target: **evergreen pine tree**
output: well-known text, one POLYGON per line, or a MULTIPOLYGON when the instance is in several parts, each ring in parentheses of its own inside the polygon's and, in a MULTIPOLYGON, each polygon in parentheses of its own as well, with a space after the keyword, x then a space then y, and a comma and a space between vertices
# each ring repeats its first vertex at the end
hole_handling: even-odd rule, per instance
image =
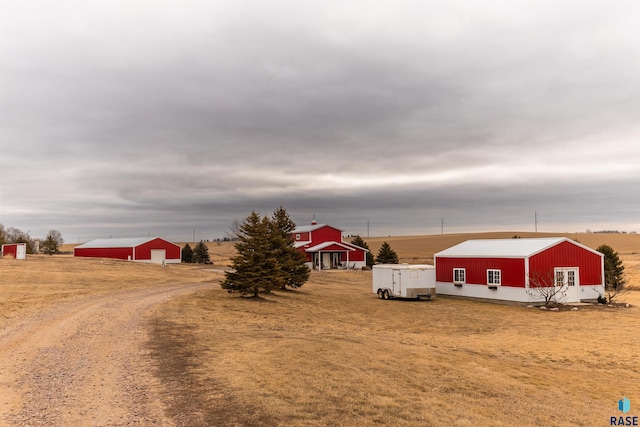
POLYGON ((254 211, 239 225, 237 232, 238 242, 234 245, 237 253, 232 259, 232 271, 225 272, 225 279, 221 284, 222 288, 232 292, 237 292, 243 295, 252 295, 256 298, 260 292, 269 293, 272 289, 281 288, 285 283, 274 248, 277 243, 273 236, 270 218, 263 217, 254 211))
POLYGON ((49 234, 46 239, 41 245, 41 249, 43 253, 48 255, 52 255, 59 252, 59 246, 57 242, 51 234, 49 234))
POLYGON ((275 209, 272 216, 272 222, 274 223, 275 229, 279 231, 285 239, 289 239, 290 234, 296 227, 296 225, 290 217, 286 209, 282 205, 275 209))
POLYGON ((385 241, 380 248, 376 258, 376 263, 387 264, 398 264, 399 261, 397 253, 392 249, 388 242, 385 241))
POLYGON ((310 272, 303 254, 295 248, 294 243, 290 234, 296 226, 283 206, 281 206, 275 210, 271 219, 271 224, 273 249, 279 262, 282 276, 282 284, 281 289, 286 289, 287 286, 293 288, 298 288, 304 284, 310 276, 310 272))
POLYGON ((374 265, 374 257, 369 248, 366 242, 358 235, 356 235, 351 241, 351 243, 367 250, 366 255, 366 266, 371 267, 374 265))
POLYGON ((627 282, 624 276, 624 267, 618 253, 609 245, 604 244, 595 249, 604 255, 605 290, 608 302, 612 302, 616 296, 626 291, 626 286, 627 282))
POLYGON ((208 251, 208 246, 201 240, 195 247, 193 251, 193 262, 201 264, 207 264, 211 263, 210 258, 208 251))
POLYGON ((187 263, 193 263, 194 261, 194 252, 193 250, 187 242, 182 250, 182 262, 187 263))

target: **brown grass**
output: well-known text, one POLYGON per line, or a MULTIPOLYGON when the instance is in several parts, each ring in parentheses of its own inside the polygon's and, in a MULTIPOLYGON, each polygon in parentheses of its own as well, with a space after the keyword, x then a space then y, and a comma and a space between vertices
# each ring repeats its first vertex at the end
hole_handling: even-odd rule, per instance
POLYGON ((164 268, 162 266, 107 259, 77 258, 64 256, 29 255, 26 260, 16 260, 8 258, 0 258, 0 324, 2 318, 9 318, 35 310, 42 306, 92 293, 100 293, 120 289, 150 286, 181 281, 199 282, 205 280, 209 275, 203 274, 201 266, 171 265, 164 268))
MULTIPOLYGON (((615 415, 617 399, 626 394, 632 401, 640 399, 637 386, 640 382, 640 343, 637 339, 639 309, 602 307, 555 313, 521 307, 439 297, 432 302, 382 301, 370 292, 370 272, 339 272, 317 272, 300 291, 272 295, 260 300, 242 299, 217 289, 181 298, 163 306, 156 313, 181 328, 188 327, 194 344, 189 374, 198 381, 197 396, 208 396, 206 384, 223 385, 234 402, 249 402, 255 418, 255 410, 280 425, 510 425, 536 425, 581 426, 604 425, 611 414, 615 415)), ((226 408, 231 418, 243 413, 242 407, 233 404, 226 408)), ((632 303, 640 305, 640 292, 627 295, 632 303)))
MULTIPOLYGON (((430 302, 382 301, 370 292, 371 272, 332 271, 312 274, 310 281, 298 291, 274 294, 258 300, 239 298, 220 289, 184 296, 158 307, 148 318, 153 338, 149 343, 160 378, 167 391, 167 414, 187 424, 191 413, 200 412, 200 418, 214 425, 423 425, 490 426, 524 425, 585 426, 608 425, 609 417, 617 414, 616 403, 624 394, 633 402, 640 401, 640 343, 637 338, 640 314, 640 291, 625 295, 632 308, 594 307, 577 311, 547 312, 522 307, 440 297, 430 302)), ((204 281, 216 277, 208 267, 184 266, 163 267, 118 261, 36 256, 23 261, 0 260, 0 324, 45 304, 87 293, 177 281, 204 281)), ((426 262, 437 251, 479 234, 366 239, 374 251, 386 239, 405 262, 426 262)), ((640 240, 636 235, 582 235, 577 239, 591 248, 606 242, 622 254, 628 276, 638 283, 640 240)), ((234 253, 232 243, 210 244, 213 262, 220 265, 234 253)), ((512 237, 513 233, 493 233, 493 237, 512 237)))

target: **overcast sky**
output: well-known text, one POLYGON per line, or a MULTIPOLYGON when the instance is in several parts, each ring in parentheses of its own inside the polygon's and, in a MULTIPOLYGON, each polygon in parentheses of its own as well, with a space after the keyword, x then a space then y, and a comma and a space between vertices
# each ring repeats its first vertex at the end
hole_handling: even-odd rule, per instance
POLYGON ((44 237, 49 229, 58 229, 69 243, 97 238, 157 235, 176 240, 208 239, 224 236, 233 220, 245 217, 252 209, 267 214, 282 203, 298 224, 307 224, 314 216, 351 234, 373 235, 432 234, 447 232, 498 230, 533 231, 536 211, 539 231, 576 231, 608 229, 640 231, 640 1, 503 2, 351 1, 0 1, 0 223, 44 237))

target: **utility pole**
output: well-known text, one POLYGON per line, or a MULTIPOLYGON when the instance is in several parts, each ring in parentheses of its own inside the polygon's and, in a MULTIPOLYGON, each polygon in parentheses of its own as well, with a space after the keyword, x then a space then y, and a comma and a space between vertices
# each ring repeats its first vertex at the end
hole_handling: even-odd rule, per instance
POLYGON ((193 238, 192 242, 195 242, 195 227, 193 230, 193 238))
POLYGON ((371 221, 367 221, 367 238, 369 238, 370 222, 371 221))
POLYGON ((537 234, 538 229, 537 228, 537 211, 534 212, 534 217, 535 231, 537 234))
POLYGON ((442 216, 441 221, 441 235, 445 234, 444 233, 444 219, 442 216))

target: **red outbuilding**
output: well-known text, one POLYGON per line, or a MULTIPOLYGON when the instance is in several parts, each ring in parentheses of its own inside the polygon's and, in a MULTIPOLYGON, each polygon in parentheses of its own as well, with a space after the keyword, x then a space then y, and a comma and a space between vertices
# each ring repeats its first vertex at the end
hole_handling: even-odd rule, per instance
POLYGON ((12 244, 3 244, 1 248, 1 253, 2 257, 10 257, 16 259, 26 259, 26 243, 14 243, 12 244))
POLYGON ((291 232, 291 236, 294 241, 294 246, 305 255, 308 267, 312 269, 361 268, 366 266, 366 256, 367 250, 363 248, 344 241, 342 238, 342 230, 336 228, 325 224, 319 224, 315 221, 312 221, 311 225, 298 227, 291 232))
POLYGON ((80 257, 110 258, 151 263, 181 263, 181 247, 176 244, 160 238, 156 237, 154 238, 135 238, 113 239, 102 239, 94 240, 78 246, 74 248, 74 256, 80 257))
POLYGON ((563 289, 557 294, 558 302, 578 302, 582 300, 594 300, 604 293, 604 255, 572 240, 564 238, 519 239, 488 239, 467 241, 435 254, 434 259, 436 270, 436 288, 438 294, 453 295, 482 298, 526 302, 540 302, 545 300, 539 288, 554 286, 563 289))

